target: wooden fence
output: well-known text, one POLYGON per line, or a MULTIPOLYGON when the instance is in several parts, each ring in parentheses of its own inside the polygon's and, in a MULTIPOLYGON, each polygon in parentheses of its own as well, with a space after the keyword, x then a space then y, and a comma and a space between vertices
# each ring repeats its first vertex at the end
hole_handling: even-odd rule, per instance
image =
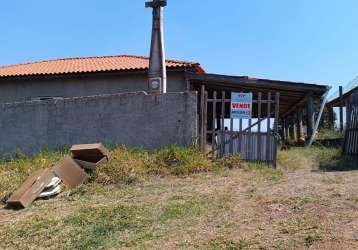
POLYGON ((224 133, 220 133, 217 137, 217 145, 224 145, 222 137, 226 141, 231 141, 225 145, 223 151, 223 155, 232 155, 239 154, 241 158, 246 161, 251 161, 266 162, 271 163, 275 165, 276 161, 277 149, 277 137, 271 133, 268 136, 267 133, 250 132, 239 132, 225 131, 224 133))
POLYGON ((352 94, 347 104, 346 108, 347 119, 343 149, 344 154, 354 156, 358 156, 358 92, 352 94))
POLYGON ((278 141, 279 100, 280 96, 278 92, 274 94, 267 92, 264 99, 261 92, 256 93, 253 102, 256 109, 252 111, 255 115, 254 119, 246 119, 247 127, 243 128, 243 119, 238 119, 238 128, 234 128, 234 119, 230 118, 229 108, 231 103, 231 98, 228 98, 225 91, 221 91, 219 99, 216 91, 212 91, 210 97, 204 86, 202 86, 200 104, 200 145, 203 152, 206 152, 207 144, 211 139, 211 151, 208 153, 215 157, 221 157, 228 155, 239 154, 243 160, 263 162, 276 166, 278 141), (225 119, 230 121, 230 125, 225 128, 225 119), (208 106, 212 112, 208 117, 208 106), (208 124, 210 124, 211 129, 208 129, 208 124), (272 127, 272 120, 274 122, 272 127))

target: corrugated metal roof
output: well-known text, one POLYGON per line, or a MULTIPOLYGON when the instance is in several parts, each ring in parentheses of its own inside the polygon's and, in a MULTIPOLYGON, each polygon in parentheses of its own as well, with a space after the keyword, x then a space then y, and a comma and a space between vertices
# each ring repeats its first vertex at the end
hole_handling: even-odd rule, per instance
MULTIPOLYGON (((96 72, 120 71, 141 70, 147 70, 149 67, 149 57, 126 55, 119 55, 117 56, 109 56, 87 57, 67 58, 42 61, 5 66, 0 67, 0 78, 23 76, 33 76, 50 75, 69 74, 87 73, 96 72)), ((200 72, 204 71, 198 63, 175 60, 167 60, 167 68, 195 68, 196 71, 200 72)))

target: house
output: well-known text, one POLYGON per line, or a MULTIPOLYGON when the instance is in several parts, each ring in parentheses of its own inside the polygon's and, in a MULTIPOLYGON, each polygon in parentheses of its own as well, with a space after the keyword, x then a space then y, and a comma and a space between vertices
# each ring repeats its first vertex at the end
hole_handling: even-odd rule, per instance
MULTIPOLYGON (((143 91, 147 90, 147 72, 150 60, 146 57, 129 55, 121 55, 117 56, 84 57, 60 59, 35 62, 5 66, 0 67, 0 103, 54 98, 86 96, 126 92, 143 91)), ((175 92, 184 91, 188 89, 186 78, 186 72, 201 73, 205 71, 198 63, 175 60, 167 60, 168 82, 168 92, 175 92)))
MULTIPOLYGON (((199 136, 203 148, 207 142, 213 142, 215 131, 224 129, 225 119, 230 119, 230 99, 232 93, 242 92, 251 93, 252 117, 247 123, 260 124, 266 123, 267 131, 265 136, 274 137, 275 144, 278 132, 285 138, 299 138, 303 136, 303 124, 307 127, 307 137, 312 138, 314 126, 318 121, 314 121, 315 103, 320 103, 323 95, 330 89, 325 85, 256 78, 245 76, 232 76, 206 73, 199 63, 174 60, 167 60, 167 86, 168 94, 157 96, 137 92, 148 90, 148 74, 149 58, 140 56, 123 55, 119 56, 87 57, 51 60, 6 66, 0 67, 0 122, 2 143, 0 147, 5 153, 18 151, 31 153, 44 147, 51 149, 79 143, 98 141, 111 144, 121 144, 132 147, 157 148, 172 144, 187 145, 199 136)), ((245 147, 246 152, 252 150, 245 147)))
MULTIPOLYGON (((113 56, 83 57, 50 60, 5 66, 0 67, 0 103, 19 102, 31 100, 42 100, 71 97, 89 96, 127 92, 148 91, 148 79, 149 57, 126 55, 113 56)), ((199 63, 175 60, 167 60, 168 92, 180 92, 196 90, 200 94, 203 85, 208 91, 210 96, 216 91, 225 91, 228 98, 231 92, 251 92, 257 97, 258 93, 262 91, 263 99, 268 92, 280 92, 279 108, 283 126, 288 130, 298 131, 298 137, 302 137, 302 119, 306 120, 308 138, 313 132, 314 122, 312 113, 314 102, 320 102, 321 96, 329 89, 326 85, 277 80, 253 78, 246 76, 233 76, 212 74, 206 73, 199 63)))

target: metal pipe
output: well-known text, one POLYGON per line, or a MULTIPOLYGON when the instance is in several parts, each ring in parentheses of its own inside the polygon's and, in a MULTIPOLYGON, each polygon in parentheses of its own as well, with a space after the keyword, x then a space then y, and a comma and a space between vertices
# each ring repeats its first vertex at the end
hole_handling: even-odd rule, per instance
POLYGON ((148 8, 153 8, 153 14, 152 34, 151 43, 149 64, 149 68, 148 72, 149 82, 148 91, 154 93, 167 93, 167 80, 166 63, 164 41, 164 29, 163 18, 164 8, 167 4, 167 0, 154 0, 151 2, 146 2, 145 6, 148 8))

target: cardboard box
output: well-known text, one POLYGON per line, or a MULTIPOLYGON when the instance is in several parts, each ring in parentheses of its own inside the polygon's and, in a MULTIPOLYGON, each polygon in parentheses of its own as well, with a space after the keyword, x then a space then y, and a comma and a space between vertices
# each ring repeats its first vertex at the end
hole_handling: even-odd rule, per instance
POLYGON ((53 171, 55 174, 57 176, 62 180, 64 184, 71 188, 75 188, 79 186, 85 182, 88 178, 87 174, 85 172, 70 156, 66 156, 53 167, 53 171))
POLYGON ((54 174, 51 169, 41 170, 37 171, 30 176, 23 184, 20 188, 13 193, 7 201, 7 205, 14 207, 22 207, 24 208, 28 206, 35 200, 51 181, 54 176, 54 174))
POLYGON ((70 150, 72 154, 74 160, 82 167, 86 169, 94 170, 96 168, 100 165, 108 161, 110 157, 110 154, 107 148, 105 148, 102 143, 97 143, 95 144, 85 144, 73 145, 70 150))

